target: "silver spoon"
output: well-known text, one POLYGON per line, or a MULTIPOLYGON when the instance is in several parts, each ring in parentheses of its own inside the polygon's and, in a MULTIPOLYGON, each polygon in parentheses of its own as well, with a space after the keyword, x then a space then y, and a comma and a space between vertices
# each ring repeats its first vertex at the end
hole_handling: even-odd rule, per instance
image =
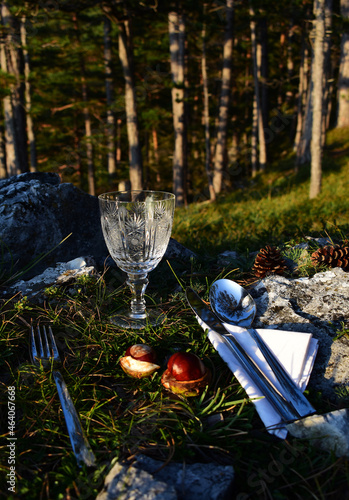
POLYGON ((210 289, 209 298, 212 309, 223 323, 245 327, 259 348, 266 360, 285 392, 285 397, 294 407, 301 417, 315 413, 315 410, 305 397, 301 390, 289 375, 274 354, 264 342, 256 330, 251 327, 253 321, 256 313, 256 305, 254 300, 248 292, 236 282, 226 279, 220 279, 213 283, 210 289))

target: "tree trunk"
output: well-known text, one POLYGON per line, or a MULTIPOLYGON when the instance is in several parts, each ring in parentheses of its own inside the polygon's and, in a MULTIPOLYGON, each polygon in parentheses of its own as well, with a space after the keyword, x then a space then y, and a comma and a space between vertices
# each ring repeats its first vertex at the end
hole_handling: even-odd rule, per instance
POLYGON ((186 157, 185 150, 186 140, 185 136, 186 130, 185 106, 184 99, 185 95, 184 90, 185 84, 184 80, 185 76, 184 68, 185 64, 185 26, 184 15, 173 11, 168 14, 169 29, 170 51, 172 82, 173 82, 172 93, 173 124, 174 128, 174 138, 175 142, 173 160, 173 191, 176 196, 176 202, 178 206, 184 205, 186 199, 185 188, 185 172, 186 168, 185 161, 186 157))
POLYGON ((332 20, 332 6, 333 0, 325 0, 325 28, 324 51, 324 63, 323 86, 323 106, 322 129, 322 146, 325 142, 326 132, 328 130, 331 110, 331 101, 333 85, 332 84, 333 79, 331 57, 331 50, 332 20))
POLYGON ((28 170, 25 118, 23 102, 23 93, 22 80, 20 72, 19 55, 16 39, 18 40, 17 33, 15 29, 13 17, 8 7, 7 2, 3 0, 1 7, 1 23, 5 28, 6 35, 1 38, 1 67, 3 71, 14 76, 15 83, 10 83, 10 95, 5 97, 3 101, 4 109, 5 131, 5 143, 7 170, 8 177, 28 170))
POLYGON ((254 177, 257 175, 258 167, 257 169, 258 164, 257 160, 258 156, 258 108, 256 94, 254 93, 253 99, 252 120, 251 143, 251 176, 254 177))
MULTIPOLYGON (((297 171, 298 166, 310 162, 311 158, 311 153, 310 148, 312 131, 313 115, 313 71, 314 67, 313 64, 314 52, 312 49, 311 55, 310 76, 307 75, 308 66, 307 47, 307 42, 306 45, 301 49, 306 51, 304 54, 304 78, 307 78, 304 82, 304 91, 307 95, 304 95, 305 103, 304 111, 302 115, 301 134, 297 149, 295 165, 297 171)), ((310 44, 313 45, 313 39, 312 41, 313 34, 306 30, 305 35, 305 39, 311 39, 310 44)))
POLYGON ((259 147, 259 167, 261 171, 265 171, 267 158, 266 150, 266 146, 263 122, 260 98, 259 81, 260 65, 257 60, 257 52, 256 29, 256 23, 254 19, 255 15, 254 10, 252 6, 252 2, 250 2, 250 18, 251 40, 251 46, 253 70, 254 83, 255 95, 255 102, 257 118, 258 135, 259 147))
POLYGON ((5 144, 4 133, 3 128, 0 124, 0 179, 3 179, 7 177, 6 165, 5 144))
POLYGON ((265 16, 260 19, 259 23, 260 29, 260 49, 261 53, 260 60, 260 72, 259 77, 261 93, 261 106, 263 122, 263 126, 266 127, 268 126, 269 116, 268 87, 268 45, 267 41, 268 37, 267 23, 267 19, 265 16))
POLYGON ((87 166, 88 176, 88 182, 89 194, 93 196, 96 194, 95 189, 94 165, 93 158, 92 132, 91 121, 89 110, 87 104, 88 100, 87 93, 87 89, 86 78, 82 72, 81 79, 83 100, 85 104, 83 111, 84 117, 85 127, 86 149, 87 166))
POLYGON ((299 81, 297 103, 297 122, 295 138, 294 143, 294 151, 300 154, 299 147, 300 149, 301 140, 303 129, 303 117, 305 113, 306 103, 307 98, 308 80, 308 74, 309 68, 308 61, 309 55, 308 46, 305 40, 304 34, 302 35, 301 56, 301 61, 299 71, 299 81))
MULTIPOLYGON (((82 54, 80 51, 80 70, 81 78, 82 94, 83 104, 84 102, 83 112, 85 129, 86 149, 87 169, 89 194, 95 196, 95 184, 94 171, 93 154, 92 135, 92 131, 90 113, 88 107, 88 96, 86 79, 84 59, 82 54)), ((79 31, 77 17, 75 14, 73 15, 74 27, 79 46, 79 50, 81 50, 80 42, 79 37, 79 31)))
POLYGON ((152 141, 153 147, 154 161, 156 169, 156 184, 158 188, 160 187, 161 183, 161 178, 159 164, 160 166, 159 159, 158 138, 157 130, 154 126, 152 129, 152 141))
POLYGON ((16 154, 18 158, 18 163, 20 172, 25 172, 29 171, 27 148, 27 137, 24 98, 24 89, 22 67, 19 49, 19 42, 20 38, 19 27, 16 20, 12 15, 6 6, 7 13, 5 19, 5 23, 9 29, 6 46, 7 64, 8 72, 15 77, 16 83, 11 86, 11 99, 13 110, 15 129, 15 136, 16 154))
POLYGON ((221 90, 219 109, 219 115, 214 164, 213 185, 216 194, 221 192, 223 185, 224 166, 226 158, 227 142, 228 116, 231 91, 232 71, 233 39, 234 15, 234 0, 227 0, 226 4, 226 24, 225 37, 223 49, 223 64, 221 90))
POLYGON ((121 161, 122 156, 121 145, 121 128, 122 122, 121 118, 118 118, 117 120, 116 133, 116 162, 118 166, 121 161))
POLYGON ((287 36, 287 78, 286 103, 292 103, 293 99, 293 93, 291 83, 294 73, 293 46, 294 48, 294 21, 291 17, 290 21, 287 36))
MULTIPOLYGON (((16 139, 15 122, 11 99, 11 95, 6 95, 3 99, 4 125, 5 129, 4 137, 5 149, 6 168, 7 176, 9 177, 20 173, 20 170, 18 161, 18 157, 16 153, 16 139)), ((7 38, 0 36, 0 64, 3 72, 8 73, 6 49, 6 44, 7 38)), ((2 26, 7 25, 6 20, 8 13, 8 8, 5 2, 2 2, 1 9, 1 22, 2 26)))
POLYGON ((313 120, 311 146, 311 174, 309 195, 310 199, 314 198, 321 192, 322 169, 321 165, 322 159, 322 140, 321 142, 322 130, 323 98, 324 55, 325 25, 325 0, 314 0, 314 13, 315 17, 314 36, 314 51, 312 75, 313 91, 313 120))
POLYGON ((343 21, 346 21, 345 30, 342 34, 341 43, 341 49, 340 64, 338 82, 338 99, 337 122, 337 128, 345 127, 349 127, 349 31, 348 27, 349 17, 349 0, 341 0, 341 14, 343 18, 343 21))
POLYGON ((37 169, 36 144, 35 137, 34 126, 31 114, 31 86, 29 78, 30 72, 30 67, 29 54, 27 49, 26 22, 26 17, 22 16, 21 20, 20 29, 21 41, 23 54, 24 66, 25 99, 26 119, 27 133, 29 145, 30 159, 30 171, 34 173, 37 169))
POLYGON ((107 109, 107 127, 106 131, 107 139, 107 168, 109 176, 111 177, 115 176, 116 172, 115 143, 115 117, 112 109, 113 99, 112 63, 111 36, 110 34, 111 30, 111 22, 109 18, 105 17, 104 22, 104 56, 105 78, 107 109))
POLYGON ((143 187, 143 170, 141 150, 139 135, 137 110, 133 71, 132 56, 132 46, 128 19, 119 23, 119 56, 123 71, 125 82, 125 104, 129 152, 129 159, 130 165, 129 176, 132 190, 141 190, 143 187))
MULTIPOLYGON (((208 82, 206 62, 206 25, 204 24, 202 31, 202 62, 201 60, 202 70, 203 89, 204 97, 204 113, 205 135, 205 169, 207 177, 210 199, 211 201, 215 201, 216 197, 212 182, 211 161, 210 131, 209 120, 209 101, 208 82)), ((204 5, 204 15, 205 13, 206 3, 204 5)))

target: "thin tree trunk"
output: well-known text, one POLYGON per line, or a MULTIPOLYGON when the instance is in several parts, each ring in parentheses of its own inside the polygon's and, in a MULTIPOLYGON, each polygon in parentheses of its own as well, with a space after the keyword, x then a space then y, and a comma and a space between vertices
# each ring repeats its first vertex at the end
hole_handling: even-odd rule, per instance
POLYGON ((141 150, 139 135, 135 88, 134 83, 132 57, 132 46, 130 37, 129 24, 129 20, 125 20, 119 23, 119 56, 123 71, 125 82, 125 103, 127 126, 130 168, 129 175, 132 190, 141 190, 143 187, 143 170, 141 150))
POLYGON ((77 114, 78 114, 75 110, 74 113, 74 124, 73 135, 74 133, 73 140, 73 156, 78 180, 78 186, 81 190, 82 186, 82 174, 81 155, 81 151, 79 135, 78 126, 78 118, 77 114))
POLYGON ((323 106, 322 129, 322 147, 325 143, 326 132, 329 124, 331 109, 332 83, 333 77, 332 73, 331 54, 331 46, 332 24, 332 4, 333 0, 325 0, 325 28, 324 51, 324 64, 323 87, 323 106))
POLYGON ((7 5, 7 2, 4 2, 3 16, 4 23, 8 30, 6 47, 7 69, 10 74, 14 75, 16 83, 11 85, 11 100, 13 111, 15 130, 15 144, 20 172, 25 172, 29 171, 27 151, 27 137, 24 98, 24 89, 22 67, 19 49, 20 34, 18 22, 12 15, 7 5))
MULTIPOLYGON (((302 115, 301 134, 297 149, 295 166, 297 171, 299 165, 301 165, 310 162, 311 158, 311 153, 310 148, 312 131, 313 115, 313 67, 314 50, 313 52, 312 50, 310 59, 311 61, 309 78, 307 75, 308 66, 305 67, 304 76, 306 79, 305 84, 307 88, 303 90, 306 92, 305 99, 305 104, 304 111, 302 115)), ((308 58, 306 52, 304 55, 304 64, 308 65, 308 58)), ((312 38, 312 33, 309 34, 307 30, 304 38, 312 38)), ((311 44, 313 45, 313 40, 311 40, 311 44)))
MULTIPOLYGON (((95 196, 95 186, 94 169, 93 156, 92 133, 91 119, 88 107, 88 96, 84 61, 82 53, 80 53, 80 70, 81 78, 82 94, 83 104, 84 102, 83 112, 85 129, 86 149, 87 166, 88 182, 89 194, 95 196)), ((77 16, 74 13, 73 17, 74 25, 80 51, 81 49, 79 37, 79 32, 77 16)))
POLYGON ((255 102, 257 118, 259 149, 259 167, 261 171, 265 171, 267 159, 266 149, 266 145, 263 122, 261 106, 260 100, 259 81, 258 75, 260 71, 260 67, 257 60, 257 52, 256 29, 256 23, 254 19, 255 15, 254 10, 252 6, 252 2, 250 2, 250 18, 251 40, 252 61, 253 67, 254 84, 255 92, 255 102))
POLYGON ((106 131, 107 139, 107 167, 109 176, 111 177, 115 176, 116 172, 115 143, 115 117, 112 109, 113 99, 112 63, 111 36, 110 34, 111 30, 111 22, 109 18, 105 16, 104 23, 104 56, 105 78, 107 109, 107 127, 106 131))
POLYGON ((3 179, 7 177, 6 165, 5 144, 4 133, 3 128, 0 124, 0 179, 3 179))
POLYGON ((297 103, 297 122, 295 138, 294 143, 294 151, 298 152, 300 146, 302 134, 303 116, 304 116, 307 96, 308 82, 308 60, 309 56, 307 43, 306 43, 304 35, 302 35, 301 54, 301 61, 299 71, 299 81, 297 103))
POLYGON ((94 167, 93 156, 92 133, 91 120, 89 110, 87 104, 88 100, 87 93, 87 88, 86 79, 83 73, 81 75, 82 90, 83 100, 85 104, 83 111, 84 117, 85 126, 86 148, 87 166, 88 174, 88 178, 89 194, 95 196, 95 186, 94 167))
MULTIPOLYGON (((280 39, 279 43, 280 45, 279 54, 279 59, 278 70, 280 75, 284 75, 285 73, 285 66, 284 62, 286 58, 285 53, 285 49, 286 37, 284 31, 280 34, 280 39)), ((280 109, 283 104, 283 90, 284 86, 281 79, 280 79, 280 83, 278 87, 277 100, 277 107, 280 109)))
POLYGON ((170 51, 172 80, 173 84, 172 91, 172 99, 174 138, 175 142, 173 160, 173 191, 176 196, 176 202, 179 207, 185 203, 185 152, 184 150, 186 142, 185 137, 185 131, 184 80, 185 76, 184 71, 184 67, 185 61, 184 57, 185 47, 185 24, 184 17, 177 12, 171 11, 168 15, 169 29, 170 51))
POLYGON ((322 143, 321 139, 322 133, 323 92, 324 58, 325 21, 325 0, 314 0, 315 29, 313 68, 312 74, 313 90, 313 121, 311 147, 311 174, 309 195, 310 199, 314 198, 321 192, 322 168, 321 164, 322 160, 322 143))
POLYGON ((152 129, 152 141, 153 147, 154 161, 156 168, 156 185, 159 187, 161 183, 161 178, 159 164, 159 155, 158 138, 157 130, 154 126, 152 129))
POLYGON ((264 15, 259 23, 260 29, 260 49, 261 53, 260 64, 260 73, 259 77, 261 93, 261 106, 263 121, 263 126, 266 127, 268 126, 269 116, 268 87, 268 45, 267 41, 268 37, 267 24, 267 19, 264 15))
POLYGON ((7 2, 3 0, 1 6, 1 23, 5 28, 5 36, 1 38, 1 67, 3 71, 14 76, 16 83, 9 84, 10 90, 10 95, 5 97, 3 101, 4 109, 5 133, 5 144, 7 168, 8 177, 28 170, 28 166, 26 150, 26 133, 24 113, 22 98, 22 88, 19 61, 19 56, 16 41, 16 36, 13 17, 9 9, 7 2))
MULTIPOLYGON (((337 122, 337 128, 345 127, 349 127, 349 31, 347 26, 342 34, 341 43, 341 48, 340 65, 338 81, 338 99, 337 122)), ((341 0, 341 14, 343 18, 343 21, 349 22, 349 0, 341 0)))
POLYGON ((118 118, 117 120, 116 133, 116 162, 118 166, 121 161, 122 156, 121 145, 121 128, 122 122, 121 118, 118 118))
POLYGON ((313 117, 313 104, 312 100, 313 90, 313 83, 311 79, 310 79, 308 87, 305 110, 303 117, 302 132, 301 138, 297 152, 296 163, 297 166, 306 163, 310 162, 311 158, 311 154, 310 149, 312 129, 313 117))
POLYGON ((31 86, 29 78, 30 72, 30 67, 29 54, 27 48, 26 25, 26 17, 22 15, 20 29, 22 49, 23 53, 24 65, 24 73, 25 95, 26 122, 30 156, 30 172, 36 172, 37 168, 36 144, 35 137, 34 126, 31 114, 31 110, 32 106, 31 101, 31 86))
POLYGON ((253 101, 252 120, 251 143, 251 176, 254 177, 257 175, 257 171, 258 145, 258 108, 256 95, 254 92, 253 101))
MULTIPOLYGON (((216 197, 212 182, 211 161, 210 131, 209 120, 209 101, 208 82, 206 60, 206 26, 204 22, 202 33, 202 73, 203 86, 204 100, 204 113, 205 135, 205 169, 207 177, 209 190, 210 200, 215 201, 216 197)), ((204 4, 204 15, 206 8, 206 4, 204 4)))
POLYGON ((290 19, 289 27, 287 37, 287 81, 286 102, 291 103, 293 99, 293 93, 291 85, 290 85, 294 72, 293 50, 294 44, 294 20, 290 19))
POLYGON ((234 0, 227 0, 226 4, 226 19, 227 17, 223 53, 223 62, 222 79, 220 100, 219 109, 219 115, 217 135, 217 139, 214 162, 213 186, 216 194, 221 192, 223 185, 224 166, 226 158, 227 142, 228 116, 231 92, 232 70, 233 42, 234 12, 234 0))
MULTIPOLYGON (((4 138, 5 146, 6 168, 7 176, 12 176, 20 173, 20 170, 18 161, 18 157, 16 153, 16 139, 15 122, 11 99, 11 95, 6 95, 3 99, 4 122, 5 130, 4 138)), ((6 41, 5 37, 0 37, 0 63, 2 71, 8 73, 6 50, 6 41)), ((4 27, 6 24, 6 18, 8 14, 8 8, 4 1, 2 2, 1 9, 1 22, 4 27)))

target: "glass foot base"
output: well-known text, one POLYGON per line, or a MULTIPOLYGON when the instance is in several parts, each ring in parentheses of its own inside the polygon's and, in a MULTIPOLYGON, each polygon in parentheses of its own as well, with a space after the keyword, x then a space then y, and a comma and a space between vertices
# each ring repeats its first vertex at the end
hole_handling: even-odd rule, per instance
POLYGON ((115 325, 119 326, 123 328, 136 329, 141 329, 147 326, 153 326, 157 327, 162 324, 166 317, 165 313, 158 309, 151 309, 146 311, 146 317, 141 319, 133 318, 130 310, 125 309, 120 311, 119 313, 109 318, 111 323, 115 325))

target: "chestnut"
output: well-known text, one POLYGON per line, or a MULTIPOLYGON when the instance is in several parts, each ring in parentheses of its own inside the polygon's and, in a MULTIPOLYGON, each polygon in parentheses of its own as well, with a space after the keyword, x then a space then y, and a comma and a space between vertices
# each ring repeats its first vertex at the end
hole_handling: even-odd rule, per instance
POLYGON ((150 346, 145 344, 136 344, 127 348, 126 353, 125 351, 125 356, 131 356, 135 359, 141 361, 146 361, 152 363, 156 362, 156 353, 154 349, 150 346))
POLYGON ((129 375, 135 378, 141 378, 146 377, 151 375, 161 367, 155 363, 156 359, 156 354, 153 348, 145 344, 136 344, 126 349, 125 356, 120 359, 120 364, 123 370, 129 375))
POLYGON ((205 367, 203 363, 200 358, 196 355, 192 353, 188 352, 177 352, 171 356, 168 362, 167 367, 173 377, 177 380, 186 381, 191 380, 195 380, 200 378, 204 375, 205 367))
POLYGON ((172 392, 186 397, 199 395, 208 384, 210 381, 211 375, 209 370, 205 366, 199 357, 192 353, 184 352, 177 352, 171 356, 167 364, 167 368, 163 374, 161 381, 164 387, 172 392))

